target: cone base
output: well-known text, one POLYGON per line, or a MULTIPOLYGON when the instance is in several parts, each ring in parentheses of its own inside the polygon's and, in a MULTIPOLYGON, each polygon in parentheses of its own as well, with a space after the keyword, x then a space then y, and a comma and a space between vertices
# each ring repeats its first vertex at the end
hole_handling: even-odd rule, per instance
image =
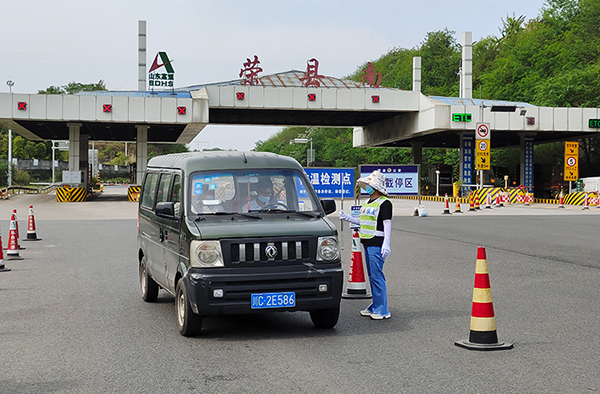
POLYGON ((465 348, 471 350, 487 351, 500 350, 505 350, 512 349, 513 345, 509 343, 500 342, 496 343, 488 344, 473 343, 468 340, 463 340, 461 341, 455 341, 454 343, 456 346, 465 348))
POLYGON ((24 260, 24 258, 18 255, 12 255, 12 256, 7 254, 5 258, 7 260, 24 260))
POLYGON ((2 267, 1 269, 0 267, 0 272, 7 272, 12 270, 10 268, 2 267))
POLYGON ((441 214, 450 214, 452 213, 448 210, 449 211, 445 211, 441 214))
POLYGON ((454 213, 462 213, 462 211, 460 210, 455 210, 454 213))
POLYGON ((27 239, 22 239, 22 241, 40 241, 43 239, 37 238, 25 238, 27 239))
POLYGON ((371 299, 372 297, 373 296, 369 293, 363 293, 349 292, 345 292, 342 294, 342 298, 351 299, 371 299))

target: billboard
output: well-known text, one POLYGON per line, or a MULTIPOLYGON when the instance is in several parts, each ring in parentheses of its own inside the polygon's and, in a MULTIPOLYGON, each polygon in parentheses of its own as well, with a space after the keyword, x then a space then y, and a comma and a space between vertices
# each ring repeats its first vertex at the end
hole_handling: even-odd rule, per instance
MULTIPOLYGON (((319 198, 338 198, 342 197, 350 198, 354 198, 354 169, 350 168, 314 168, 304 168, 310 182, 317 194, 319 198)), ((298 187, 300 196, 307 191, 302 189, 304 188, 298 187)))
MULTIPOLYGON (((365 177, 375 170, 378 170, 384 174, 386 182, 386 188, 390 196, 391 195, 418 195, 419 181, 419 165, 389 165, 385 164, 371 165, 361 165, 359 166, 361 178, 365 177)), ((362 189, 361 191, 361 195, 368 195, 362 189)))

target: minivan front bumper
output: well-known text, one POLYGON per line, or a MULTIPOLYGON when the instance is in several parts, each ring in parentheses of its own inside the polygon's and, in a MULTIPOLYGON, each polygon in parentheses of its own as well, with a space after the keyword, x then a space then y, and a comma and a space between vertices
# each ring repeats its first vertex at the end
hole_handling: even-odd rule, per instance
POLYGON ((190 269, 184 279, 192 309, 199 315, 237 314, 257 312, 298 311, 306 311, 336 307, 340 304, 343 282, 343 270, 340 263, 311 265, 307 264, 264 269, 257 267, 242 269, 221 268, 205 269, 190 269), (251 295, 257 293, 273 293, 275 292, 294 292, 296 297, 296 307, 290 307, 266 309, 251 309, 251 295), (323 285, 327 285, 327 290, 323 291, 323 285))

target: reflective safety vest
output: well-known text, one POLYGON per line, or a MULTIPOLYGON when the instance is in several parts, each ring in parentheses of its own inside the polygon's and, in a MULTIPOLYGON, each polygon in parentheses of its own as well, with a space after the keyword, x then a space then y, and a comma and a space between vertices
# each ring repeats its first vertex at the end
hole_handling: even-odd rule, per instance
POLYGON ((375 236, 384 237, 384 231, 377 231, 377 220, 381 204, 388 199, 387 197, 382 195, 375 200, 370 203, 366 203, 362 205, 361 210, 360 217, 360 229, 359 233, 360 239, 369 239, 375 236))

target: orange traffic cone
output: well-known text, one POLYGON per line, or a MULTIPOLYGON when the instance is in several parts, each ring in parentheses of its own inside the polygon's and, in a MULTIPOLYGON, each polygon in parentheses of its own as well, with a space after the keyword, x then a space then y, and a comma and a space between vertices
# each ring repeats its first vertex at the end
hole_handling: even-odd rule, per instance
POLYGON ((565 208, 563 198, 563 193, 561 190, 559 198, 559 204, 558 208, 565 208))
POLYGON ((582 209, 583 210, 587 210, 589 209, 588 200, 588 194, 589 193, 585 192, 584 197, 584 205, 582 209))
POLYGON ((469 196, 469 209, 470 213, 472 210, 473 212, 475 211, 474 204, 474 194, 472 191, 469 196))
POLYGON ((18 237, 17 233, 15 215, 13 214, 11 218, 9 230, 9 239, 7 251, 7 257, 12 260, 21 260, 23 259, 19 254, 18 237))
POLYGON ((477 192, 474 192, 474 200, 475 210, 480 210, 480 205, 479 196, 477 192))
POLYGON ((22 240, 25 241, 39 241, 42 239, 37 238, 36 228, 34 214, 33 207, 31 204, 29 207, 28 223, 27 234, 27 238, 22 240))
POLYGON ((455 213, 462 213, 460 205, 460 196, 458 196, 456 197, 455 208, 455 213))
POLYGON ((16 226, 16 230, 17 244, 19 250, 23 250, 27 248, 22 247, 19 243, 20 236, 19 235, 19 227, 17 215, 17 209, 13 209, 13 213, 16 226))
POLYGON ((367 290, 364 272, 362 255, 358 230, 355 230, 353 234, 352 245, 352 255, 346 290, 342 295, 343 298, 371 298, 372 296, 367 290))
POLYGON ((502 200, 499 192, 496 197, 495 207, 502 207, 503 205, 502 200))
POLYGON ((469 340, 456 341, 454 345, 473 350, 496 350, 511 349, 514 345, 498 341, 490 285, 485 248, 483 247, 478 247, 477 256, 471 319, 469 340))
POLYGON ((449 207, 449 202, 448 197, 446 192, 444 199, 445 205, 445 206, 444 210, 442 214, 451 214, 449 207))
POLYGON ((2 245, 1 230, 0 233, 0 272, 5 272, 10 271, 10 268, 7 268, 4 263, 4 258, 3 254, 2 245))

